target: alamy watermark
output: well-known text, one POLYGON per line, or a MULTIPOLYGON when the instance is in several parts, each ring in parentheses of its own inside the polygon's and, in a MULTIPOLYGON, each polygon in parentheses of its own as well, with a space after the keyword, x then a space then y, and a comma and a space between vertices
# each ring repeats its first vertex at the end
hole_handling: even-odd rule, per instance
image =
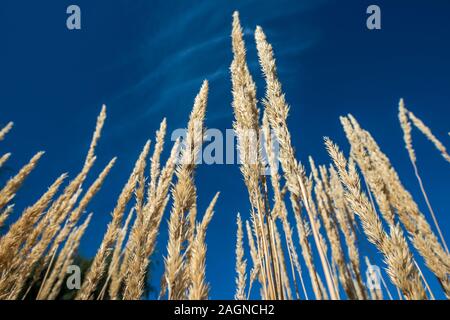
MULTIPOLYGON (((66 20, 66 25, 67 29, 72 30, 81 30, 81 9, 78 5, 72 4, 67 7, 66 12, 68 16, 66 20)), ((370 30, 381 30, 381 8, 377 5, 371 5, 367 7, 366 12, 369 16, 367 18, 366 23, 366 27, 370 30)))
POLYGON ((66 285, 69 290, 79 290, 81 287, 81 270, 79 266, 75 265, 69 265, 66 272, 69 276, 66 280, 66 285))
POLYGON ((189 146, 186 138, 188 134, 187 129, 182 128, 174 130, 171 135, 171 142, 179 140, 180 144, 179 156, 176 163, 186 163, 195 158, 195 164, 218 165, 226 164, 229 165, 234 164, 259 165, 261 169, 261 175, 270 175, 271 169, 269 162, 273 165, 272 169, 278 170, 279 166, 279 156, 280 148, 278 140, 273 130, 266 131, 262 130, 257 131, 252 129, 244 130, 239 130, 238 135, 234 129, 227 129, 223 131, 212 127, 202 132, 202 123, 194 123, 194 136, 191 141, 196 141, 198 152, 195 156, 182 156, 188 151, 195 149, 194 146, 189 146), (269 161, 269 155, 272 155, 272 161, 269 161))
POLYGON ((366 278, 367 280, 366 285, 368 289, 373 290, 381 290, 381 283, 382 279, 381 270, 378 266, 370 264, 368 264, 366 272, 366 278))
POLYGON ((66 25, 67 29, 72 30, 80 30, 81 28, 81 10, 79 6, 77 5, 71 5, 67 7, 66 12, 69 15, 66 20, 66 25))
POLYGON ((366 13, 370 15, 369 16, 366 21, 366 25, 369 30, 380 30, 381 28, 381 8, 377 5, 371 5, 367 8, 366 13))

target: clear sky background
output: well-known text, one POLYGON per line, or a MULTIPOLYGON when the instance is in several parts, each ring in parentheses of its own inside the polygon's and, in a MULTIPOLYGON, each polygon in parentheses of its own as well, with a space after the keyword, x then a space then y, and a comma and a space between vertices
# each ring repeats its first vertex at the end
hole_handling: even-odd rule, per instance
MULTIPOLYGON (((16 123, 14 129, 0 146, 0 152, 12 151, 13 156, 0 176, 1 183, 17 171, 36 151, 45 150, 46 154, 17 196, 17 212, 39 196, 52 181, 64 171, 74 175, 81 167, 101 105, 105 103, 108 108, 108 117, 97 152, 98 160, 89 182, 113 156, 119 156, 118 161, 103 187, 88 209, 96 214, 81 244, 81 254, 92 257, 100 243, 116 199, 145 141, 153 136, 162 118, 167 116, 169 131, 185 126, 195 96, 204 78, 211 82, 206 126, 223 130, 231 127, 232 119, 229 66, 232 60, 230 37, 232 12, 239 9, 246 36, 249 63, 261 97, 265 93, 252 34, 257 24, 262 26, 274 48, 280 76, 291 110, 289 123, 298 158, 305 163, 308 155, 313 155, 318 163, 328 163, 329 159, 323 147, 323 136, 330 136, 348 152, 348 148, 338 117, 350 112, 373 134, 398 171, 404 183, 427 215, 403 142, 397 118, 397 105, 400 97, 405 98, 408 107, 427 124, 445 144, 449 146, 450 116, 450 19, 450 2, 445 0, 423 1, 308 0, 276 1, 108 1, 104 0, 40 1, 4 0, 0 5, 0 125, 12 120, 16 123), (66 27, 66 7, 71 4, 80 5, 82 14, 82 31, 69 31, 66 27), (366 7, 377 3, 382 9, 382 30, 370 31, 366 28, 366 7)), ((211 298, 232 298, 234 294, 235 220, 238 210, 247 219, 249 207, 247 193, 237 165, 200 165, 196 175, 200 213, 204 210, 216 191, 222 191, 214 218, 208 230, 207 278, 211 284, 211 298)), ((450 167, 423 137, 414 131, 413 137, 424 182, 446 238, 450 237, 449 195, 450 167)), ((159 288, 167 234, 165 220, 159 237, 152 283, 159 288)), ((381 263, 372 245, 361 242, 362 253, 381 263)), ((440 291, 436 282, 428 271, 427 277, 435 291, 440 291)))

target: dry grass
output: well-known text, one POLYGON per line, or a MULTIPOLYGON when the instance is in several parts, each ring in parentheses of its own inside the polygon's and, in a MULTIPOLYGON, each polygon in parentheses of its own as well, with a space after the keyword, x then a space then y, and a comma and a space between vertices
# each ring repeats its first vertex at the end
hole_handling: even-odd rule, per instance
MULTIPOLYGON (((433 292, 421 268, 428 268, 441 285, 444 294, 450 299, 450 258, 445 239, 422 182, 417 165, 418 160, 412 141, 413 125, 435 146, 445 160, 450 161, 447 150, 426 125, 400 102, 399 118, 408 154, 434 224, 430 225, 412 196, 402 183, 389 159, 369 132, 363 129, 353 116, 348 115, 340 119, 350 147, 348 158, 328 137, 324 142, 331 160, 329 165, 318 165, 309 157, 309 172, 297 158, 287 123, 289 108, 278 77, 273 49, 260 26, 256 28, 255 39, 258 56, 266 86, 265 97, 258 101, 255 83, 248 67, 243 32, 237 11, 233 16, 231 40, 233 56, 231 65, 233 128, 236 133, 241 163, 240 168, 247 191, 250 207, 249 218, 243 220, 238 213, 236 240, 236 278, 229 281, 236 283, 235 299, 243 300, 258 296, 262 299, 394 299, 388 287, 395 288, 399 293, 398 299, 434 299, 438 292, 433 292), (378 288, 366 287, 365 270, 361 263, 362 241, 369 241, 377 250, 391 284, 387 285, 382 276, 378 288), (272 146, 272 142, 279 142, 279 155, 272 146), (262 175, 266 167, 270 174, 262 175), (276 168, 279 160, 281 172, 276 168)), ((150 142, 146 143, 118 198, 102 241, 76 295, 77 300, 106 299, 142 299, 162 220, 168 214, 168 236, 160 294, 160 298, 197 300, 208 299, 210 286, 206 277, 207 229, 212 219, 219 192, 212 199, 200 221, 197 216, 196 164, 203 143, 209 86, 206 80, 195 99, 184 139, 173 144, 169 157, 164 162, 161 158, 166 138, 167 124, 164 118, 156 134, 152 156, 150 142)), ((63 187, 68 178, 67 173, 59 176, 42 196, 27 207, 0 237, 0 299, 56 299, 63 287, 68 267, 73 264, 80 242, 93 216, 84 214, 113 169, 116 157, 108 162, 91 185, 84 186, 97 160, 95 153, 106 118, 106 107, 102 106, 89 148, 80 171, 63 187), (39 285, 37 295, 31 288, 39 285)), ((40 151, 0 188, 0 228, 8 220, 14 208, 14 198, 43 155, 40 151)), ((0 130, 0 141, 4 139, 14 124, 10 123, 0 130)), ((10 152, 0 156, 0 169, 11 157, 10 152)), ((223 234, 225 240, 234 236, 223 234)), ((372 265, 365 256, 365 264, 372 265)))
POLYGON ((247 275, 246 277, 247 262, 244 258, 243 237, 244 236, 243 231, 243 225, 242 220, 239 213, 237 219, 237 225, 236 248, 236 268, 237 274, 236 283, 236 287, 235 300, 245 300, 246 296, 245 293, 246 281, 247 275))

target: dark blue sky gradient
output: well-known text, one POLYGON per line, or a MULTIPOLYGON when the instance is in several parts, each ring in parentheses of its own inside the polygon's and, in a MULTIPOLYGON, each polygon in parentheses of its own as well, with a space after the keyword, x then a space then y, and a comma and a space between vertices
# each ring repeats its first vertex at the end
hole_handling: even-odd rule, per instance
MULTIPOLYGON (((13 155, 0 179, 4 181, 21 167, 36 151, 45 150, 46 154, 17 196, 16 212, 36 199, 55 178, 65 171, 74 176, 81 167, 101 105, 105 103, 108 108, 108 117, 97 152, 98 160, 88 183, 114 155, 119 160, 103 187, 87 210, 95 214, 81 245, 81 253, 92 257, 100 243, 116 199, 145 141, 152 138, 162 118, 167 116, 169 131, 185 126, 195 96, 204 78, 211 82, 206 127, 224 130, 231 127, 232 119, 229 66, 232 60, 230 38, 232 11, 239 10, 245 30, 249 63, 261 98, 265 92, 252 35, 257 24, 262 26, 274 48, 280 76, 291 110, 289 123, 298 158, 306 163, 307 155, 313 155, 318 163, 328 163, 329 159, 323 147, 323 136, 330 136, 348 152, 348 148, 338 117, 350 112, 373 134, 398 171, 404 183, 427 215, 403 142, 397 118, 397 102, 403 96, 409 108, 426 123, 445 144, 449 145, 450 117, 450 21, 448 17, 450 2, 445 0, 425 1, 325 1, 163 1, 123 0, 29 1, 5 0, 0 6, 0 125, 12 120, 16 123, 14 129, 0 145, 1 153, 11 151, 13 155), (69 4, 78 4, 82 11, 82 31, 68 31, 65 25, 66 9, 69 4), (369 31, 366 27, 366 7, 377 3, 382 9, 382 31, 369 31)), ((208 230, 207 278, 211 282, 211 298, 232 298, 234 293, 234 275, 235 220, 238 210, 247 219, 249 208, 247 194, 238 166, 233 165, 200 165, 196 175, 200 213, 204 210, 216 191, 222 191, 214 218, 208 230)), ((423 179, 445 235, 450 236, 449 194, 450 168, 423 136, 414 131, 413 138, 423 179)), ((165 220, 158 241, 153 284, 159 286, 167 233, 165 220)), ((361 253, 382 264, 372 245, 361 241, 361 253)), ((431 274, 424 270, 435 292, 440 290, 431 274)))

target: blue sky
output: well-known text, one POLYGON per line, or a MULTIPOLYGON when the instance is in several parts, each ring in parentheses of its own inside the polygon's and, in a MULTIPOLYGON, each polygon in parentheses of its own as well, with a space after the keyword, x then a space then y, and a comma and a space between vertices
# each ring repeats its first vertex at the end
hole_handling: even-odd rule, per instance
MULTIPOLYGON (((8 168, 0 177, 3 182, 38 150, 45 150, 46 154, 17 197, 17 210, 30 203, 62 172, 68 172, 73 176, 82 164, 99 110, 104 102, 108 108, 108 117, 97 153, 99 159, 91 180, 114 155, 120 158, 102 189, 89 208, 95 215, 81 246, 81 253, 92 256, 100 242, 116 198, 146 140, 152 138, 163 116, 168 118, 169 131, 185 125, 195 95, 204 79, 211 81, 206 126, 223 130, 231 127, 232 119, 229 66, 231 62, 230 28, 232 11, 239 10, 246 37, 249 64, 257 84, 259 97, 264 94, 264 85, 259 68, 252 34, 257 24, 262 26, 275 50, 280 76, 291 110, 289 123, 298 158, 304 162, 312 154, 318 163, 329 163, 322 141, 323 136, 330 136, 347 151, 348 147, 338 120, 339 115, 351 113, 373 134, 426 214, 402 140, 402 133, 397 121, 397 102, 402 96, 411 110, 433 129, 436 135, 449 146, 450 116, 450 45, 447 39, 450 33, 449 2, 444 0, 428 1, 325 1, 123 1, 20 1, 5 0, 0 6, 0 125, 12 120, 16 127, 0 146, 1 152, 11 151, 13 155, 8 168), (70 3, 79 5, 82 13, 82 30, 69 32, 65 25, 67 7, 70 3), (382 12, 382 30, 370 31, 366 28, 366 7, 378 3, 382 12)), ((204 209, 216 191, 222 191, 214 218, 208 230, 207 278, 211 282, 211 298, 231 298, 234 293, 234 275, 235 218, 238 211, 247 217, 249 208, 246 190, 238 167, 234 165, 201 166, 197 169, 197 180, 200 209, 204 209)), ((449 238, 449 166, 423 137, 414 132, 413 137, 424 182, 444 233, 449 238)), ((160 236, 153 283, 158 286, 167 233, 163 222, 160 236)), ((376 256, 376 252, 370 244, 361 243, 364 254, 376 256)), ((431 275, 426 273, 434 289, 439 290, 431 275)))

